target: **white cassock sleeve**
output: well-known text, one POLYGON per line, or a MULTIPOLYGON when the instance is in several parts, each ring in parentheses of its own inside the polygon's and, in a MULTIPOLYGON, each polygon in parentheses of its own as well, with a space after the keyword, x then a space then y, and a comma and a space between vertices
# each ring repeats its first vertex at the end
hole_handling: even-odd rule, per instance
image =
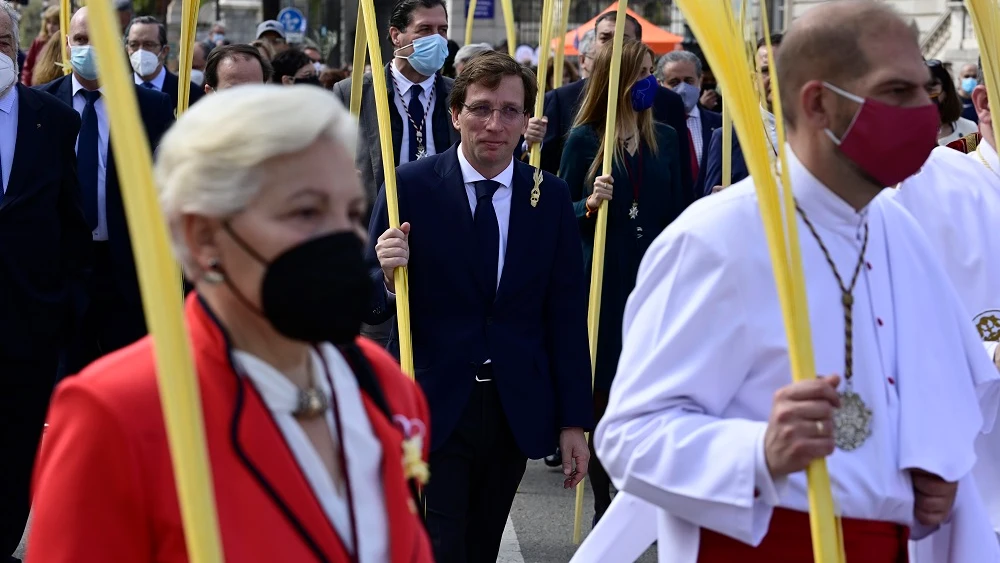
POLYGON ((767 422, 721 416, 750 373, 754 357, 753 324, 740 285, 747 282, 733 244, 727 253, 725 236, 713 235, 702 224, 699 232, 684 232, 676 223, 655 240, 642 263, 635 289, 629 299, 624 318, 624 344, 607 411, 594 435, 597 453, 616 486, 682 519, 756 546, 766 534, 774 505, 778 503, 784 480, 772 481, 764 457, 763 440, 767 422))

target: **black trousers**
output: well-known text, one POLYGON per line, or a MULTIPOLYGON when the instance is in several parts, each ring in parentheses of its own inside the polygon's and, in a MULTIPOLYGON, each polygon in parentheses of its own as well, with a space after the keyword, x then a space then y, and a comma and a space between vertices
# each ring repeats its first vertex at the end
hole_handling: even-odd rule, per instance
POLYGON ((23 534, 30 510, 30 487, 34 462, 41 438, 48 407, 55 380, 59 352, 53 350, 50 354, 29 360, 4 358, 0 357, 0 539, 0 561, 4 561, 17 547, 23 534))
POLYGON ((63 363, 60 367, 60 377, 77 374, 89 364, 105 355, 127 346, 145 336, 146 329, 142 306, 127 302, 122 296, 115 277, 111 257, 109 243, 94 241, 93 245, 94 251, 94 267, 88 290, 89 301, 80 326, 76 326, 63 363))
MULTIPOLYGON (((591 488, 593 492, 595 503, 595 516, 598 521, 607 510, 612 500, 610 492, 612 483, 597 455, 593 444, 594 433, 590 432, 589 445, 591 456, 588 468, 588 477, 591 481, 591 488)), ((609 400, 609 392, 595 390, 593 396, 595 419, 595 424, 601 420, 607 408, 609 400)))
MULTIPOLYGON (((525 470, 527 458, 517 446, 502 408, 494 382, 477 382, 467 406, 455 430, 445 443, 430 455, 431 478, 424 490, 427 529, 431 539, 436 563, 496 563, 504 528, 517 490, 525 470)), ((492 370, 485 365, 478 376, 482 379, 492 378, 492 370)))

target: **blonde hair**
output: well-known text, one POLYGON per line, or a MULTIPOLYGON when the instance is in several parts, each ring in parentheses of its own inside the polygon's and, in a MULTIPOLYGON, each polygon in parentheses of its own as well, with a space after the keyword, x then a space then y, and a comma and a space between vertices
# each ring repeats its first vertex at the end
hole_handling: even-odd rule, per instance
MULTIPOLYGON (((648 145, 651 151, 655 153, 657 149, 652 110, 636 113, 631 104, 631 87, 638 81, 646 76, 639 76, 644 57, 648 54, 653 61, 654 57, 652 50, 641 42, 629 40, 623 43, 621 58, 616 126, 616 133, 620 135, 633 123, 638 127, 640 139, 648 145)), ((612 54, 612 42, 608 42, 600 48, 596 55, 580 109, 576 117, 574 126, 589 125, 595 129, 600 140, 598 151, 587 175, 589 179, 595 178, 603 163, 603 156, 606 149, 604 138, 607 119, 608 93, 612 54)), ((624 150, 621 144, 616 144, 614 158, 619 161, 624 161, 624 150)))
POLYGON ((63 62, 63 47, 64 43, 61 37, 57 35, 52 35, 46 42, 40 51, 32 72, 32 82, 31 86, 36 86, 48 83, 64 75, 62 64, 63 62))
POLYGON ((38 37, 47 40, 49 37, 47 26, 48 22, 60 23, 60 7, 57 5, 53 5, 44 10, 41 17, 42 25, 38 37))
POLYGON ((256 196, 261 188, 261 166, 270 159, 303 151, 322 137, 338 142, 353 159, 356 151, 357 122, 331 92, 318 88, 297 87, 290 88, 273 85, 244 85, 207 96, 182 115, 163 138, 158 148, 154 174, 162 209, 170 229, 174 252, 188 276, 193 279, 201 273, 187 249, 182 228, 184 215, 198 215, 216 218, 228 217, 244 209, 256 196))

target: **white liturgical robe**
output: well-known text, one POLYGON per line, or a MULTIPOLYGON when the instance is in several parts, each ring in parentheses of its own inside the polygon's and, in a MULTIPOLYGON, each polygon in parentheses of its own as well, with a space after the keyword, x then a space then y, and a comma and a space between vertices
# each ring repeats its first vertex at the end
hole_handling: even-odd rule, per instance
MULTIPOLYGON (((774 507, 808 512, 806 473, 772 479, 764 459, 764 434, 775 391, 791 383, 787 344, 770 258, 751 178, 720 194, 697 201, 658 237, 645 256, 624 317, 624 345, 607 412, 595 432, 596 452, 618 488, 658 507, 658 549, 661 562, 681 563, 697 561, 700 526, 756 546, 767 532, 774 507)), ((822 238, 841 276, 849 285, 868 227, 869 239, 854 295, 854 389, 873 412, 870 437, 854 452, 836 451, 827 459, 835 502, 842 516, 907 525, 916 538, 931 532, 913 521, 914 496, 908 469, 919 468, 954 482, 968 475, 975 461, 973 440, 985 428, 991 428, 996 410, 981 407, 1000 396, 1000 377, 986 356, 941 266, 935 260, 917 223, 890 198, 880 197, 859 213, 814 178, 788 149, 790 175, 796 199, 822 238)), ((799 229, 816 369, 821 374, 844 374, 844 319, 840 288, 819 246, 800 218, 799 229)), ((970 546, 980 553, 1000 551, 991 533, 989 544, 970 546)))
MULTIPOLYGON (((892 192, 892 197, 911 213, 926 233, 966 308, 968 320, 974 325, 983 341, 988 358, 993 358, 1000 335, 1000 201, 1000 161, 995 150, 984 142, 976 152, 967 155, 949 148, 937 148, 919 173, 892 192)), ((994 528, 1000 533, 1000 433, 994 432, 979 437, 976 446, 978 458, 973 474, 994 528)), ((937 558, 928 552, 940 553, 942 546, 932 544, 947 541, 947 536, 955 532, 946 529, 944 534, 939 532, 920 542, 913 551, 913 563, 934 562, 937 558)))

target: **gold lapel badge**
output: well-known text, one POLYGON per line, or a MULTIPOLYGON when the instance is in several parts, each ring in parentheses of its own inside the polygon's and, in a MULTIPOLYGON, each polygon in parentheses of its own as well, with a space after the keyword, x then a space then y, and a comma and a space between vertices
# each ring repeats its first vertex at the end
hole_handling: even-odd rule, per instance
POLYGON ((542 182, 543 178, 543 174, 540 169, 536 169, 534 176, 534 186, 531 192, 530 197, 530 202, 532 207, 537 207, 540 197, 540 186, 542 182))

